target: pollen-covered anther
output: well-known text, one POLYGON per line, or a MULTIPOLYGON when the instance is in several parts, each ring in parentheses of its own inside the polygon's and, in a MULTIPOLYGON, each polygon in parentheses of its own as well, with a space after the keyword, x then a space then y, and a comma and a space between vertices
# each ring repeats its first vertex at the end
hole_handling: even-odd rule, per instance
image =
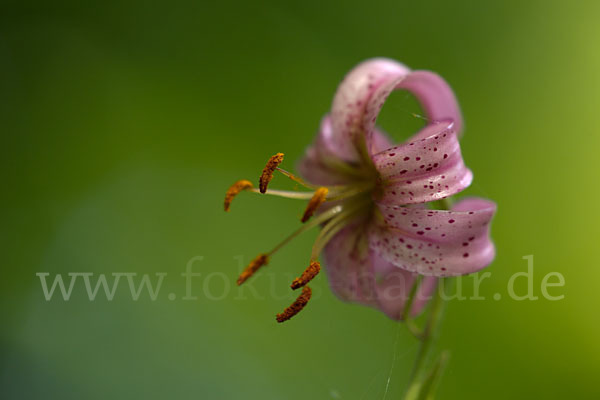
POLYGON ((273 173, 282 162, 284 158, 284 153, 277 153, 270 158, 263 170, 259 180, 259 188, 260 192, 264 194, 267 190, 267 187, 273 176, 273 173))
POLYGON ((315 192, 313 196, 310 200, 306 208, 302 218, 300 222, 304 223, 310 219, 310 218, 322 203, 325 202, 326 198, 328 194, 328 189, 324 187, 319 187, 315 192))
POLYGON ((308 283, 320 272, 321 267, 319 261, 312 261, 310 264, 299 278, 294 279, 290 287, 295 290, 306 285, 308 283))
POLYGON ((300 312, 306 305, 310 299, 312 294, 312 290, 307 286, 304 286, 302 292, 294 302, 281 313, 276 315, 276 320, 280 323, 288 320, 300 312))
POLYGON ((245 282, 249 278, 259 269, 264 265, 268 264, 269 258, 267 254, 260 254, 250 262, 250 263, 242 272, 239 277, 237 281, 238 286, 245 282))
POLYGON ((224 207, 225 211, 229 211, 232 200, 234 199, 236 195, 245 190, 252 189, 254 185, 250 181, 246 180, 240 180, 231 185, 230 188, 227 190, 224 202, 224 207))

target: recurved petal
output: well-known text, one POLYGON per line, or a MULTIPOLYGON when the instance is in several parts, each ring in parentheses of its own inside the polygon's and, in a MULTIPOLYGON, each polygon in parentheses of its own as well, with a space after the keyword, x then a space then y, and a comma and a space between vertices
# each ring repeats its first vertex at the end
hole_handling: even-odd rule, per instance
POLYGON ((463 121, 459 105, 453 91, 446 81, 440 76, 432 72, 423 70, 417 70, 408 75, 395 89, 405 89, 415 95, 420 102, 430 122, 431 123, 446 120, 454 121, 454 129, 458 136, 462 135, 463 127, 463 121))
POLYGON ((369 133, 364 129, 363 120, 369 103, 373 103, 371 99, 372 95, 380 88, 388 85, 407 75, 410 71, 407 67, 393 60, 381 58, 364 61, 350 71, 339 86, 335 95, 332 107, 332 134, 331 141, 334 147, 339 149, 340 155, 350 161, 356 161, 360 159, 359 153, 356 148, 357 144, 363 141, 363 136, 369 133))
POLYGON ((371 224, 369 233, 370 247, 382 258, 398 267, 424 275, 435 276, 452 276, 466 274, 478 271, 491 263, 496 252, 490 238, 490 223, 496 211, 496 205, 492 202, 484 199, 468 198, 456 204, 451 211, 433 210, 378 204, 385 223, 371 224))
MULTIPOLYGON (((414 94, 423 106, 429 125, 444 121, 453 121, 453 130, 460 135, 463 125, 462 118, 457 101, 450 87, 440 76, 428 71, 414 71, 402 76, 398 76, 394 79, 390 79, 377 86, 370 95, 366 103, 365 111, 362 118, 362 128, 367 138, 372 134, 378 116, 386 100, 394 90, 404 89, 414 94)), ((413 137, 411 141, 421 139, 424 132, 422 131, 413 137)), ((374 149, 369 148, 369 154, 374 154, 374 149)))
POLYGON ((472 173, 464 164, 453 123, 449 121, 442 121, 427 126, 415 136, 416 140, 387 149, 372 156, 373 162, 380 175, 382 183, 382 191, 379 195, 378 202, 391 205, 422 203, 437 200, 457 193, 469 186, 472 180, 472 173))
MULTIPOLYGON (((343 301, 358 303, 379 309, 389 317, 397 320, 401 319, 404 306, 416 278, 417 274, 398 268, 368 248, 366 221, 359 221, 341 230, 329 243, 324 250, 325 265, 332 291, 343 301)), ((414 301, 411 310, 412 315, 418 314, 428 302, 435 288, 437 279, 433 277, 425 277, 414 301)))
MULTIPOLYGON (((357 147, 363 143, 363 137, 367 139, 372 135, 377 117, 390 93, 399 89, 407 90, 416 96, 423 108, 430 124, 443 120, 450 120, 455 122, 455 131, 460 134, 462 130, 463 124, 459 106, 452 90, 445 80, 435 73, 427 71, 417 71, 411 72, 409 68, 393 60, 381 58, 364 61, 349 72, 338 88, 332 106, 332 127, 330 141, 338 156, 349 161, 360 161, 360 155, 357 147)), ((374 149, 367 147, 371 155, 374 149)))

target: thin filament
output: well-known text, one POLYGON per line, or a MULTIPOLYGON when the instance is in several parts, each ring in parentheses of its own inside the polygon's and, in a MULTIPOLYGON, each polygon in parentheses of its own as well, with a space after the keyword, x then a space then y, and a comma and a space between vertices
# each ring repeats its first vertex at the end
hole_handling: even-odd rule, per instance
MULTIPOLYGON (((287 198, 294 199, 304 200, 311 199, 314 194, 313 192, 300 192, 280 190, 267 189, 267 190, 264 194, 287 198)), ((248 191, 256 193, 261 193, 259 189, 253 188, 248 191)))
POLYGON ((275 169, 292 180, 305 187, 309 189, 313 189, 313 190, 318 188, 318 186, 313 185, 309 183, 308 183, 299 177, 279 167, 275 169))
POLYGON ((336 215, 342 212, 343 209, 342 206, 338 205, 324 212, 311 220, 290 235, 277 245, 267 254, 270 256, 277 252, 279 250, 296 237, 308 230, 315 227, 324 222, 332 218, 336 215))

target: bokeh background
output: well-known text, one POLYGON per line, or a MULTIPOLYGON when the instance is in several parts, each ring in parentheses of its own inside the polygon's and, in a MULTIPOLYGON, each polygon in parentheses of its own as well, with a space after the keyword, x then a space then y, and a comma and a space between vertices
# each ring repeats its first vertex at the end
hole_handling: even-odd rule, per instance
MULTIPOLYGON (((296 227, 304 204, 288 200, 245 195, 236 200, 229 215, 222 211, 223 193, 239 177, 255 180, 270 154, 283 151, 290 170, 311 140, 342 76, 359 61, 376 55, 395 58, 414 68, 435 70, 451 83, 460 101, 467 125, 461 149, 476 178, 468 193, 493 198, 500 207, 492 228, 499 253, 480 289, 485 301, 449 301, 437 349, 450 349, 452 356, 438 392, 440 399, 599 399, 600 347, 598 241, 598 107, 600 103, 599 1, 385 1, 381 2, 263 1, 127 1, 4 1, 0 7, 0 111, 2 196, 0 306, 0 397, 8 399, 46 398, 357 399, 401 398, 418 345, 403 328, 377 311, 340 302, 330 293, 325 274, 313 284, 316 296, 303 313, 289 323, 277 325, 272 317, 292 300, 288 281, 305 268, 315 231, 293 242, 241 292, 232 285, 242 265, 296 227), (112 302, 101 292, 94 302, 88 299, 80 279, 69 301, 44 299, 37 272, 55 274, 133 272, 144 274, 167 273, 155 302, 145 292, 134 302, 124 277, 112 302), (526 255, 534 255, 533 285, 537 301, 513 301, 506 294, 510 275, 527 269, 526 255), (545 274, 556 270, 565 276, 565 287, 549 289, 563 301, 541 299, 540 284, 545 274), (181 274, 190 260, 194 261, 193 301, 180 300, 186 289, 181 274)), ((422 124, 413 98, 395 92, 381 114, 382 125, 399 140, 422 124)), ((518 279, 516 292, 525 293, 528 283, 518 279)))

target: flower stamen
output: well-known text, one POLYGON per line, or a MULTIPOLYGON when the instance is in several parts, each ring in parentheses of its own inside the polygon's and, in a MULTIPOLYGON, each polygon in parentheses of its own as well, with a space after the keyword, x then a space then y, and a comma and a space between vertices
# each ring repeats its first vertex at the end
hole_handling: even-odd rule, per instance
POLYGON ((310 219, 310 218, 322 203, 325 202, 327 196, 329 191, 326 187, 321 187, 315 191, 313 196, 309 202, 301 220, 302 223, 304 223, 310 219))
POLYGON ((304 181, 304 180, 297 176, 279 167, 275 169, 290 179, 303 186, 309 189, 314 189, 318 188, 318 186, 312 185, 304 181))
POLYGON ((302 233, 315 227, 328 220, 333 218, 336 215, 342 212, 342 206, 338 205, 326 211, 314 218, 308 223, 302 226, 279 243, 268 253, 262 253, 252 260, 240 275, 237 281, 238 286, 242 284, 264 265, 268 264, 270 257, 282 248, 288 243, 302 233))
POLYGON ((273 176, 273 173, 282 162, 284 158, 284 153, 277 153, 270 158, 263 170, 259 180, 259 186, 260 192, 264 194, 267 190, 267 187, 273 176))
POLYGON ((321 268, 319 261, 313 260, 300 277, 297 278, 292 282, 291 287, 294 290, 304 286, 308 283, 319 273, 321 268))
POLYGON ((263 266, 268 264, 269 258, 268 254, 263 253, 254 258, 250 263, 243 271, 240 275, 237 281, 238 286, 245 282, 249 278, 259 269, 263 266))
POLYGON ((252 189, 254 185, 250 181, 246 180, 240 180, 231 185, 230 188, 227 190, 224 202, 224 208, 226 212, 228 212, 232 201, 235 197, 238 194, 242 191, 252 189))
POLYGON ((306 305, 310 299, 312 294, 312 290, 307 286, 303 286, 302 292, 294 302, 281 313, 276 314, 276 318, 277 322, 281 323, 288 320, 300 312, 306 305))
MULTIPOLYGON (((295 199, 304 200, 310 199, 314 196, 314 192, 299 192, 282 190, 268 189, 264 194, 268 195, 272 195, 280 197, 295 199)), ((250 190, 255 193, 260 193, 259 189, 254 188, 250 190)))
POLYGON ((268 253, 269 257, 275 253, 296 237, 304 232, 309 230, 332 218, 343 211, 342 205, 337 205, 319 215, 306 224, 302 226, 294 232, 287 237, 277 245, 268 253))

